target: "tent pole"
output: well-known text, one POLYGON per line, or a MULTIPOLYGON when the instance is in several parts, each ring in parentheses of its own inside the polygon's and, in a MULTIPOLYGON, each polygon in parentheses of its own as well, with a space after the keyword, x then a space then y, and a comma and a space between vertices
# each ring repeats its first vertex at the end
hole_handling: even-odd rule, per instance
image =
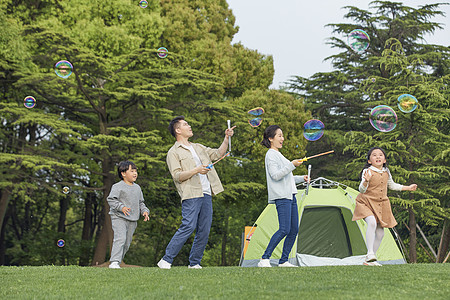
POLYGON ((404 257, 405 261, 407 261, 405 253, 406 251, 406 247, 401 239, 401 238, 397 232, 394 226, 392 229, 392 230, 394 233, 397 241, 399 241, 400 247, 401 253, 402 251, 403 259, 404 257), (403 251, 404 249, 405 251, 405 252, 403 251))
POLYGON ((437 255, 436 253, 429 242, 425 235, 418 224, 416 222, 416 226, 420 233, 424 239, 427 245, 431 251, 435 258, 436 259, 437 259, 437 255))
POLYGON ((450 255, 450 251, 449 251, 446 257, 443 262, 443 263, 447 263, 446 262, 448 259, 450 255))
POLYGON ((246 231, 242 232, 241 241, 241 255, 239 265, 240 267, 242 264, 243 257, 245 242, 245 232, 246 231))

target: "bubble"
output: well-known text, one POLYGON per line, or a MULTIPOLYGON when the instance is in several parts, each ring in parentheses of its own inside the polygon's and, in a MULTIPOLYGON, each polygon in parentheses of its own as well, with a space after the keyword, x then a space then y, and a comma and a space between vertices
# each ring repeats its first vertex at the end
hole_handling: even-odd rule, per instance
MULTIPOLYGON (((253 118, 247 122, 253 127, 257 127, 260 126, 263 120, 262 117, 255 117, 257 118, 253 118)), ((263 114, 264 113, 264 109, 260 107, 258 107, 248 111, 248 113, 254 116, 259 116, 263 114)))
POLYGON ((258 116, 264 113, 264 109, 260 107, 259 107, 252 109, 248 111, 248 113, 254 115, 254 116, 258 116))
POLYGON ((371 82, 374 83, 376 82, 376 78, 371 78, 371 82))
POLYGON ((28 97, 25 97, 24 102, 24 106, 27 108, 32 108, 36 105, 36 101, 34 97, 30 96, 26 96, 28 97))
POLYGON ((316 141, 322 137, 324 132, 324 125, 321 121, 316 119, 312 119, 304 123, 304 129, 303 134, 305 138, 309 141, 316 141))
POLYGON ((417 108, 418 104, 418 100, 413 96, 409 94, 404 94, 400 96, 399 96, 397 100, 398 100, 398 107, 402 112, 406 113, 410 113, 414 111, 417 108))
POLYGON ((261 125, 263 120, 261 117, 257 117, 257 118, 252 119, 248 121, 251 126, 253 127, 257 127, 261 125))
POLYGON ((369 46, 370 42, 370 38, 369 36, 364 30, 360 29, 356 29, 352 31, 351 31, 348 36, 348 43, 352 50, 356 52, 362 52, 366 50, 369 46))
POLYGON ((397 122, 397 115, 391 107, 384 105, 380 105, 373 108, 370 113, 369 119, 372 126, 377 130, 381 132, 389 132, 396 128, 397 122))
POLYGON ((68 61, 63 60, 56 63, 54 69, 55 67, 55 72, 59 77, 63 78, 67 78, 72 74, 73 68, 72 64, 68 61))
POLYGON ((57 241, 57 246, 60 247, 60 248, 65 246, 65 241, 62 239, 61 239, 57 241))
POLYGON ((70 188, 66 186, 65 187, 64 186, 62 190, 64 194, 68 194, 70 192, 70 188))
POLYGON ((139 2, 139 6, 142 8, 147 8, 148 4, 148 2, 143 0, 139 2))
POLYGON ((160 47, 157 51, 158 51, 158 54, 157 55, 161 58, 166 58, 168 54, 168 50, 164 47, 160 47))

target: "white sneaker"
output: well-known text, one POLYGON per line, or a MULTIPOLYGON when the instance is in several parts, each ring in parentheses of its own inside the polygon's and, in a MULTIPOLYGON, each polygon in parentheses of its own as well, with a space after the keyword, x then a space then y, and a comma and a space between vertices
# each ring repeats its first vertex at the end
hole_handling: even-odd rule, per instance
POLYGON ((271 267, 270 260, 271 259, 260 259, 260 261, 258 263, 258 267, 271 267))
POLYGON ((197 265, 191 266, 189 264, 188 268, 191 269, 202 269, 202 268, 199 264, 195 264, 197 265))
POLYGON ((119 269, 121 268, 119 262, 115 261, 114 261, 110 263, 109 268, 114 269, 119 269))
POLYGON ((370 253, 369 252, 366 256, 365 262, 370 262, 377 261, 377 259, 375 255, 376 254, 370 253))
POLYGON ((278 265, 278 267, 299 267, 297 266, 292 264, 287 261, 283 263, 278 265))
POLYGON ((382 265, 376 261, 375 261, 371 263, 375 266, 381 267, 382 265))
POLYGON ((166 261, 162 259, 157 263, 157 266, 161 269, 169 269, 171 268, 171 264, 166 261))

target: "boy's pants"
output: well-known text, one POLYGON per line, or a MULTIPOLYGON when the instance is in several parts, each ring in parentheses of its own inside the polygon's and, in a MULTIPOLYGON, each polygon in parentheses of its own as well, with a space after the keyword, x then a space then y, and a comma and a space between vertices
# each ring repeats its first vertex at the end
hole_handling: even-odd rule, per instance
POLYGON ((113 246, 112 246, 110 262, 116 261, 120 264, 123 258, 128 250, 132 240, 132 237, 137 226, 137 221, 130 221, 123 218, 112 215, 111 216, 112 227, 114 234, 113 246))
POLYGON ((172 238, 167 247, 163 260, 169 263, 173 263, 174 258, 179 252, 184 244, 194 231, 196 232, 193 244, 190 253, 189 261, 191 266, 193 266, 201 263, 202 256, 208 241, 208 239, 212 222, 213 211, 211 195, 205 194, 203 197, 187 199, 182 201, 182 223, 178 230, 172 238))

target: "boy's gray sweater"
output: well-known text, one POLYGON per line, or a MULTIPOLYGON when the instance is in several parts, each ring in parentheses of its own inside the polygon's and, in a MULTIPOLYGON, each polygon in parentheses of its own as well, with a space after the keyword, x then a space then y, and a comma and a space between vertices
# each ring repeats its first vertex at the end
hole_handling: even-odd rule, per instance
POLYGON ((113 215, 132 221, 137 221, 141 215, 145 212, 149 212, 149 209, 146 207, 141 189, 139 185, 135 183, 131 186, 127 184, 122 180, 112 186, 109 196, 107 198, 108 203, 110 207, 109 215, 113 215), (122 211, 123 207, 127 207, 131 209, 127 217, 122 211))

